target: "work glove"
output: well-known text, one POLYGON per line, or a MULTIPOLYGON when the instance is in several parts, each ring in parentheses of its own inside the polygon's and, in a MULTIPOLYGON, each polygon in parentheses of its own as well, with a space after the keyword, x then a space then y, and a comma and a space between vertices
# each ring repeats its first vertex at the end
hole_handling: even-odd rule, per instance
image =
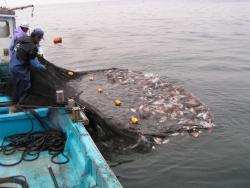
POLYGON ((40 70, 41 71, 45 71, 47 69, 45 65, 41 64, 40 65, 39 71, 40 70))
POLYGON ((31 66, 35 68, 35 69, 39 71, 43 71, 46 70, 46 66, 40 63, 37 58, 35 58, 30 61, 31 66))
POLYGON ((42 47, 40 46, 38 46, 37 49, 38 49, 37 56, 40 57, 44 57, 44 52, 42 47))

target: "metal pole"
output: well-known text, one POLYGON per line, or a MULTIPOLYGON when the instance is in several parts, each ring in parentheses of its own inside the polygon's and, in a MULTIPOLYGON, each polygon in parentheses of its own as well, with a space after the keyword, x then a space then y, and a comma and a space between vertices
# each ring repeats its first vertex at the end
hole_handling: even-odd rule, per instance
POLYGON ((34 8, 34 5, 26 5, 28 6, 23 6, 11 8, 10 10, 14 10, 12 11, 17 10, 21 10, 32 7, 34 8))
POLYGON ((56 179, 52 169, 50 165, 48 165, 48 169, 54 183, 55 187, 55 188, 59 188, 59 186, 56 179))

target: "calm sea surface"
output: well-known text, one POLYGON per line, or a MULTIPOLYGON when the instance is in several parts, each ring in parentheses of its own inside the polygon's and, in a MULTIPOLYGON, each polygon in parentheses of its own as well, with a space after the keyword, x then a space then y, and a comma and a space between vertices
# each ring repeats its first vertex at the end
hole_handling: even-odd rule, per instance
MULTIPOLYGON (((29 18, 30 10, 21 11, 17 13, 17 21, 27 20, 31 22, 32 27, 39 26, 45 30, 45 40, 43 44, 47 59, 58 65, 75 70, 85 70, 107 68, 112 67, 125 68, 147 72, 152 72, 168 79, 192 92, 209 106, 215 117, 216 128, 210 133, 204 133, 198 139, 186 136, 172 138, 169 143, 158 147, 152 153, 140 154, 136 153, 122 156, 123 159, 131 159, 135 161, 118 166, 113 169, 124 187, 169 187, 173 188, 188 187, 207 187, 211 188, 232 187, 250 187, 250 1, 226 0, 189 0, 161 1, 153 0, 129 1, 114 1, 52 5, 46 5, 35 8, 35 18, 29 18), (64 43, 60 46, 53 45, 52 40, 55 35, 61 35, 64 43)), ((112 160, 117 160, 115 155, 112 160)))

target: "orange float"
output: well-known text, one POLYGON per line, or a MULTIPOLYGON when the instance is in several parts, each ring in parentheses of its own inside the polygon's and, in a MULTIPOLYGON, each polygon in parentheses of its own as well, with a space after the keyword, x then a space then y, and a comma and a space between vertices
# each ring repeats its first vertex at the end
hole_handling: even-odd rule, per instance
POLYGON ((62 43, 62 37, 58 36, 54 37, 53 41, 54 43, 55 44, 62 43))

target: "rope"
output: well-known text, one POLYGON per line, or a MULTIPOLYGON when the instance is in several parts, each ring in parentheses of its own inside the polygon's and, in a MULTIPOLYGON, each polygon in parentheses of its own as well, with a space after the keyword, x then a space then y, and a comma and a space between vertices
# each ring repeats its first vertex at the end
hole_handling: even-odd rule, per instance
POLYGON ((19 185, 23 188, 29 188, 29 186, 25 177, 25 176, 20 175, 18 176, 13 176, 2 178, 0 178, 0 188, 9 188, 5 186, 1 186, 1 184, 11 183, 14 184, 12 183, 19 185))
POLYGON ((69 158, 63 153, 66 140, 66 134, 59 130, 49 128, 45 121, 41 118, 37 112, 33 110, 29 110, 27 114, 31 115, 37 119, 44 131, 33 132, 34 126, 32 119, 31 119, 32 126, 30 130, 26 133, 15 134, 10 136, 5 137, 0 147, 0 152, 5 155, 9 155, 14 154, 17 150, 22 152, 20 159, 16 162, 9 164, 7 164, 0 162, 0 166, 8 167, 17 165, 23 161, 33 161, 39 158, 40 152, 44 151, 48 151, 51 156, 51 162, 58 164, 65 164, 69 162, 69 158), (65 160, 61 162, 54 159, 59 155, 64 156, 65 160))

